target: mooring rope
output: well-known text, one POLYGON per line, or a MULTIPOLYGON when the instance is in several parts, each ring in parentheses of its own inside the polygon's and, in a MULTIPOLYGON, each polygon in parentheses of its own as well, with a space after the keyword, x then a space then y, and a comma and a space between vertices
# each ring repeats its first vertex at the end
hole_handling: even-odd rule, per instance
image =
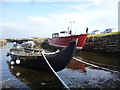
POLYGON ((70 89, 63 81, 58 75, 50 64, 47 59, 45 55, 44 56, 44 51, 41 52, 45 60, 53 72, 61 82, 68 90, 70 90, 70 89))
POLYGON ((0 82, 0 85, 1 85, 0 90, 2 90, 2 88, 16 88, 20 84, 20 81, 18 81, 18 79, 14 79, 14 78, 9 78, 10 79, 4 80, 4 81, 0 82), (15 84, 12 85, 3 85, 4 83, 7 83, 7 82, 14 82, 14 81, 17 81, 17 82, 15 82, 15 84), (3 85, 3 86, 2 85, 3 85))
POLYGON ((69 78, 64 74, 63 73, 59 73, 63 76, 76 86, 77 88, 81 88, 81 87, 69 78))
POLYGON ((112 70, 102 67, 92 64, 89 63, 81 60, 74 57, 72 58, 74 59, 85 64, 95 67, 100 68, 104 70, 113 72, 118 73, 120 73, 120 72, 113 70, 112 70))
POLYGON ((8 78, 8 79, 1 82, 0 83, 1 84, 11 81, 18 80, 13 78, 8 78))

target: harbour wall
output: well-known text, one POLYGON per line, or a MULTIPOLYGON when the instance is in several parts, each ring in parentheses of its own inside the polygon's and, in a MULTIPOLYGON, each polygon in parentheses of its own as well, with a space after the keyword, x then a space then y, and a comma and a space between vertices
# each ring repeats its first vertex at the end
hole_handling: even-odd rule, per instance
POLYGON ((120 38, 120 34, 114 34, 116 35, 112 35, 100 36, 94 36, 88 37, 85 44, 83 48, 84 51, 89 51, 94 52, 92 51, 99 52, 120 52, 120 40, 119 42, 120 38))

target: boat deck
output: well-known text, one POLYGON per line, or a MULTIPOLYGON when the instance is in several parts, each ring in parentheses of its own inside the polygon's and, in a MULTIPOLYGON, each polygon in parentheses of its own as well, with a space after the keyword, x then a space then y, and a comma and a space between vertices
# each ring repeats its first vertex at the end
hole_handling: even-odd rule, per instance
POLYGON ((41 53, 42 49, 33 49, 35 50, 31 49, 11 49, 9 53, 12 54, 20 56, 41 56, 42 54, 41 53))

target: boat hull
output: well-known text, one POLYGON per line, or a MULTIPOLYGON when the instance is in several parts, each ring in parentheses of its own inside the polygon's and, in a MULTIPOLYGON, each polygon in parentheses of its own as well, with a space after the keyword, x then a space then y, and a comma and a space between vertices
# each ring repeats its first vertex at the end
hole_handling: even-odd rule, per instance
POLYGON ((77 38, 78 39, 78 43, 77 44, 76 49, 81 50, 83 47, 85 42, 88 35, 86 34, 82 34, 80 35, 75 35, 63 37, 52 38, 48 40, 49 45, 54 46, 59 48, 63 48, 67 46, 71 41, 77 38))
MULTIPOLYGON (((55 71, 59 71, 65 68, 72 59, 73 55, 75 51, 76 43, 78 41, 72 41, 68 46, 59 52, 55 54, 47 55, 45 55, 48 61, 55 71)), ((46 62, 43 56, 38 55, 34 56, 36 55, 27 55, 29 56, 16 54, 15 55, 15 51, 14 54, 12 54, 10 53, 11 58, 12 60, 10 61, 13 61, 17 62, 15 61, 20 60, 20 63, 18 65, 24 66, 29 68, 38 69, 45 71, 47 71, 51 72, 51 70, 47 63, 46 62)))

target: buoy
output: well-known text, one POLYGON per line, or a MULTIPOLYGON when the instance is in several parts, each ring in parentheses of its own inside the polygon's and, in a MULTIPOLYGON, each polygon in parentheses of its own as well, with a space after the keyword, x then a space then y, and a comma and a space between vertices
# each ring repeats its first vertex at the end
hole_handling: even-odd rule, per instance
POLYGON ((11 54, 14 54, 14 52, 11 52, 11 54))
POLYGON ((20 76, 20 72, 18 72, 17 71, 16 76, 20 76))
POLYGON ((10 64, 13 65, 16 63, 14 61, 10 61, 10 64))
POLYGON ((20 60, 16 60, 16 64, 20 64, 20 60))
POLYGON ((11 69, 15 68, 13 67, 15 66, 11 66, 11 69))

